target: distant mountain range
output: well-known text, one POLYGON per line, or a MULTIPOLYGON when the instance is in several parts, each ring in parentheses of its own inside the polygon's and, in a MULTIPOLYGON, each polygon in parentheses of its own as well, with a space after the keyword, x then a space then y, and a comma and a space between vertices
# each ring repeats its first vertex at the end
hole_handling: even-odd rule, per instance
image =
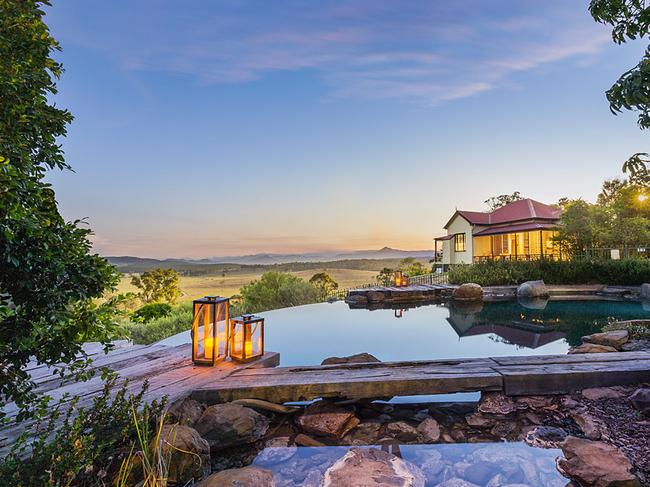
POLYGON ((267 253, 233 256, 217 256, 209 258, 196 260, 190 259, 157 259, 126 256, 110 256, 106 257, 109 262, 119 267, 137 264, 154 264, 158 263, 175 264, 220 264, 263 265, 281 264, 299 262, 328 262, 342 260, 373 259, 401 259, 409 257, 420 258, 431 258, 434 250, 402 250, 385 247, 378 250, 364 250, 344 252, 315 252, 295 254, 267 253))

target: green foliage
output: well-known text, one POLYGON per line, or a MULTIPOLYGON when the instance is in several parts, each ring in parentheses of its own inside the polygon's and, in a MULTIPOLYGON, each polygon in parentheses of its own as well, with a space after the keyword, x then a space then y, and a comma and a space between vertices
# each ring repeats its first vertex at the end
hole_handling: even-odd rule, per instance
POLYGON ((650 340, 650 321, 646 320, 631 320, 627 321, 616 322, 606 325, 603 329, 604 331, 627 330, 631 339, 650 340))
POLYGON ((400 263, 399 268, 406 276, 414 276, 426 274, 430 272, 429 268, 425 267, 423 264, 412 257, 408 257, 403 259, 400 263))
POLYGON ((145 322, 134 322, 130 321, 123 324, 123 329, 126 335, 132 339, 136 344, 148 344, 153 343, 187 330, 191 327, 193 317, 192 315, 192 303, 184 303, 173 307, 167 315, 155 318, 145 322))
POLYGON ((145 272, 138 276, 133 276, 131 280, 131 284, 140 289, 140 296, 145 303, 159 302, 163 301, 174 304, 182 293, 179 284, 179 273, 172 269, 156 269, 145 272))
POLYGON ((510 194, 503 194, 498 196, 492 197, 484 201, 484 202, 488 207, 490 211, 497 209, 515 201, 523 199, 519 191, 515 191, 514 193, 510 194))
POLYGON ((450 267, 448 276, 450 284, 459 284, 472 282, 485 286, 508 285, 517 285, 530 280, 543 280, 548 284, 598 284, 621 285, 639 285, 645 282, 650 282, 650 260, 627 259, 617 260, 606 260, 576 259, 569 261, 554 261, 544 259, 532 261, 491 261, 478 263, 470 265, 455 265, 450 267))
POLYGON ((385 266, 379 273, 377 277, 378 283, 385 286, 391 286, 394 282, 394 270, 385 266))
MULTIPOLYGON (((638 124, 641 129, 650 129, 650 48, 648 48, 637 65, 623 73, 606 93, 611 113, 618 114, 624 110, 638 112, 638 124)), ((621 44, 631 40, 641 39, 648 35, 650 24, 650 8, 646 4, 646 0, 591 0, 589 10, 593 18, 598 22, 612 26, 612 37, 615 43, 621 44)), ((637 153, 632 156, 625 162, 623 169, 630 172, 639 182, 650 183, 650 177, 647 164, 647 154, 637 153)))
POLYGON ((250 313, 314 303, 319 301, 320 295, 319 290, 311 284, 289 273, 271 271, 263 274, 261 278, 241 288, 242 306, 244 311, 250 313))
POLYGON ((322 296, 325 297, 339 287, 338 283, 328 274, 324 272, 321 272, 314 275, 310 278, 309 283, 319 289, 322 296))
POLYGON ((115 321, 108 304, 100 306, 93 304, 93 299, 101 297, 105 290, 116 286, 118 277, 113 268, 99 256, 90 254, 89 229, 80 227, 81 221, 66 222, 59 213, 53 189, 45 180, 46 171, 52 169, 68 169, 60 143, 73 116, 67 111, 57 108, 50 101, 57 91, 55 82, 62 74, 62 66, 51 55, 60 48, 43 21, 44 12, 41 7, 49 2, 34 0, 0 0, 0 363, 0 395, 17 403, 26 413, 33 398, 31 379, 22 369, 31 356, 42 363, 74 362, 74 369, 81 369, 87 360, 76 358, 81 351, 81 343, 90 339, 108 342, 115 331, 115 321))
POLYGON ((171 313, 173 308, 170 304, 166 303, 151 303, 143 306, 136 310, 131 316, 134 321, 138 321, 140 322, 147 323, 153 319, 155 319, 167 316, 171 313))
MULTIPOLYGON (((147 384, 137 395, 127 394, 127 383, 115 391, 116 377, 107 377, 103 391, 88 407, 77 407, 78 397, 71 399, 66 411, 62 403, 49 410, 49 416, 38 420, 14 445, 11 452, 0 464, 0 485, 20 487, 51 486, 103 486, 111 484, 111 478, 119 470, 122 461, 137 442, 136 423, 152 425, 161 416, 165 401, 145 404, 142 399, 147 388, 147 384), (28 434, 35 440, 30 444, 27 440, 28 434), (134 421, 133 411, 138 412, 134 421), (56 426, 58 422, 62 422, 61 426, 56 426)), ((150 432, 153 428, 149 427, 145 432, 150 432)))

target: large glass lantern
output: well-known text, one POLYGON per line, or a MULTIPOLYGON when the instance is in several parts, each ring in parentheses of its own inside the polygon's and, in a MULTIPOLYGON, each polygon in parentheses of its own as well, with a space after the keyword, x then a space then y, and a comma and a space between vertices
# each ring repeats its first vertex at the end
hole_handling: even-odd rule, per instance
POLYGON ((403 287, 408 285, 408 278, 404 275, 402 271, 398 270, 394 272, 394 277, 395 287, 403 287))
POLYGON ((248 362, 264 356, 264 318, 255 316, 251 314, 245 314, 230 320, 230 358, 239 362, 248 362))
POLYGON ((193 320, 191 332, 192 340, 192 361, 199 365, 214 365, 226 358, 228 350, 228 330, 229 308, 229 299, 216 296, 207 296, 193 302, 193 320))

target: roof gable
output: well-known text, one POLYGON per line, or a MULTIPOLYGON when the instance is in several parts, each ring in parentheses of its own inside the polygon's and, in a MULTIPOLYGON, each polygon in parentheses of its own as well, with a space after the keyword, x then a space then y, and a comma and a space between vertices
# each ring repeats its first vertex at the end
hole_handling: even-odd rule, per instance
POLYGON ((473 225, 495 225, 527 220, 559 220, 561 213, 561 209, 557 207, 549 205, 528 198, 510 203, 491 212, 481 212, 461 210, 457 210, 444 227, 447 229, 456 216, 461 216, 473 225))

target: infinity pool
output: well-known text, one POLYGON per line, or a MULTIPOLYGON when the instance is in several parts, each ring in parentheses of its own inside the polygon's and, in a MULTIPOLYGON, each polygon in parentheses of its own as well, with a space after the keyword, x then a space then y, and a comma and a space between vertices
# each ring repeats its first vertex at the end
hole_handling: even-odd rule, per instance
MULTIPOLYGON (((519 355, 565 354, 570 346, 580 343, 580 337, 601 330, 603 325, 615 320, 650 318, 650 312, 639 303, 606 301, 553 301, 526 307, 516 302, 487 303, 470 307, 456 307, 452 305, 434 304, 407 309, 351 309, 343 302, 315 304, 260 313, 265 319, 265 349, 281 353, 281 365, 318 365, 324 358, 367 352, 384 361, 413 360, 519 355)), ((189 331, 166 339, 162 343, 171 345, 189 342, 189 331)))

